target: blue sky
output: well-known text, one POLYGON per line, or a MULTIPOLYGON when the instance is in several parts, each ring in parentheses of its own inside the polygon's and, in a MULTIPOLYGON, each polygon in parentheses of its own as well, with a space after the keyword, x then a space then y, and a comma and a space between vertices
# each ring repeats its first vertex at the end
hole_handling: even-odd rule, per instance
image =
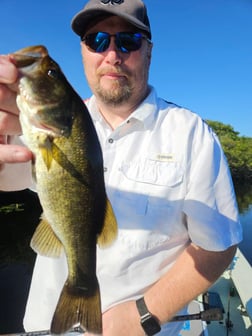
MULTIPOLYGON (((240 135, 252 137, 252 0, 146 0, 151 23, 154 43, 152 63, 149 82, 156 87, 159 95, 165 99, 186 107, 197 113, 205 119, 217 120, 233 126, 240 135)), ((12 52, 29 45, 44 44, 49 50, 52 57, 58 62, 71 83, 77 91, 83 98, 87 98, 90 94, 83 72, 80 54, 79 39, 71 30, 70 23, 72 16, 84 6, 85 0, 1 0, 0 21, 0 54, 12 52)))

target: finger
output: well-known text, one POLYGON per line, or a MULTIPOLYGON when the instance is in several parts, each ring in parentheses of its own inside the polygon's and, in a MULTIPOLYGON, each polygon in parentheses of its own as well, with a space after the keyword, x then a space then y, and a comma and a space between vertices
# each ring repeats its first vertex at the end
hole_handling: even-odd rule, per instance
POLYGON ((8 111, 13 113, 15 114, 19 114, 19 110, 16 103, 16 92, 13 91, 8 87, 4 84, 1 84, 0 82, 0 110, 8 111))
POLYGON ((8 138, 8 136, 6 135, 0 135, 0 144, 7 144, 8 138))
POLYGON ((33 156, 31 151, 27 148, 23 146, 13 145, 6 145, 0 144, 0 162, 1 164, 8 163, 17 163, 26 162, 31 160, 33 156))
POLYGON ((21 126, 19 120, 19 116, 14 114, 13 114, 3 111, 0 110, 0 134, 3 135, 7 135, 5 134, 12 135, 18 135, 22 134, 21 126))
POLYGON ((15 82, 17 78, 18 74, 18 71, 16 67, 13 63, 10 62, 10 57, 5 55, 1 55, 0 58, 0 81, 1 83, 10 84, 15 82))

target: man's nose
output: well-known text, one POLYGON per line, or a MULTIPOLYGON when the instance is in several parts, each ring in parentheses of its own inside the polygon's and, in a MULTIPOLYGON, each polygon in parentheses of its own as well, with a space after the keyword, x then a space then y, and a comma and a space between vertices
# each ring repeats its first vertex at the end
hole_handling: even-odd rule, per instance
POLYGON ((115 37, 113 36, 112 35, 108 49, 106 51, 106 57, 109 62, 109 63, 114 64, 120 64, 122 61, 122 57, 123 57, 122 53, 118 48, 115 41, 115 37))

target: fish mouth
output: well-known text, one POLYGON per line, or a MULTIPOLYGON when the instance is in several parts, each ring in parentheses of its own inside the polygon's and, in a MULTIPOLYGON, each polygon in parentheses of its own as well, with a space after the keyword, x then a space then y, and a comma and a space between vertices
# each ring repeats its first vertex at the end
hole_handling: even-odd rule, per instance
POLYGON ((54 100, 47 101, 46 105, 45 102, 44 97, 42 100, 39 96, 40 99, 37 99, 33 92, 30 94, 23 83, 22 84, 22 79, 21 79, 19 84, 18 87, 19 94, 22 99, 22 100, 28 104, 38 108, 42 107, 42 103, 45 108, 53 108, 57 106, 58 104, 58 100, 52 101, 54 100))
POLYGON ((30 94, 28 92, 22 84, 20 83, 18 87, 19 91, 19 94, 23 101, 30 105, 37 106, 37 108, 40 104, 39 100, 35 99, 34 96, 33 96, 30 94))
POLYGON ((37 128, 41 131, 45 133, 50 136, 57 137, 61 137, 66 135, 66 130, 60 129, 57 128, 50 125, 50 126, 45 123, 39 122, 37 122, 37 128))
MULTIPOLYGON (((51 120, 44 117, 45 105, 40 104, 39 102, 33 99, 27 99, 27 97, 20 94, 19 97, 19 104, 28 105, 30 109, 25 108, 26 112, 19 115, 21 119, 26 120, 25 123, 31 125, 34 132, 41 132, 53 137, 63 137, 61 136, 68 137, 70 134, 70 128, 59 123, 52 124, 51 120)), ((53 104, 49 104, 45 107, 49 109, 49 110, 55 106, 57 107, 56 103, 53 104)))
POLYGON ((69 130, 67 129, 58 128, 48 124, 44 121, 40 119, 40 118, 36 116, 31 116, 33 117, 29 117, 29 123, 32 124, 34 131, 43 133, 54 138, 59 137, 68 136, 69 134, 69 130))
MULTIPOLYGON (((54 137, 64 136, 65 135, 69 133, 66 129, 57 127, 52 125, 51 124, 46 122, 40 115, 39 117, 39 111, 41 111, 45 110, 45 105, 42 105, 39 101, 35 99, 31 96, 23 89, 22 89, 19 96, 20 98, 25 104, 30 106, 30 111, 33 110, 33 113, 29 113, 28 117, 26 118, 30 121, 29 122, 35 129, 54 137)), ((46 108, 50 109, 55 107, 58 103, 49 103, 51 104, 47 104, 46 108)))
POLYGON ((41 58, 44 57, 48 56, 48 51, 44 46, 40 45, 37 46, 24 48, 13 53, 9 55, 15 62, 16 66, 19 68, 23 68, 31 65, 41 58))

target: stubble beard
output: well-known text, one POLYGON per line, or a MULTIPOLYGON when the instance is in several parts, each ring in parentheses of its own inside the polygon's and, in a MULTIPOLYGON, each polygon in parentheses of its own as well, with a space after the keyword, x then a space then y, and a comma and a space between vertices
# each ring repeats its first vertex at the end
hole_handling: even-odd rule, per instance
POLYGON ((117 82, 116 81, 111 89, 105 89, 99 84, 98 83, 95 89, 95 93, 100 100, 104 103, 108 105, 117 106, 122 104, 123 103, 128 101, 132 95, 133 91, 132 87, 128 84, 130 83, 125 83, 124 85, 118 81, 117 82))

